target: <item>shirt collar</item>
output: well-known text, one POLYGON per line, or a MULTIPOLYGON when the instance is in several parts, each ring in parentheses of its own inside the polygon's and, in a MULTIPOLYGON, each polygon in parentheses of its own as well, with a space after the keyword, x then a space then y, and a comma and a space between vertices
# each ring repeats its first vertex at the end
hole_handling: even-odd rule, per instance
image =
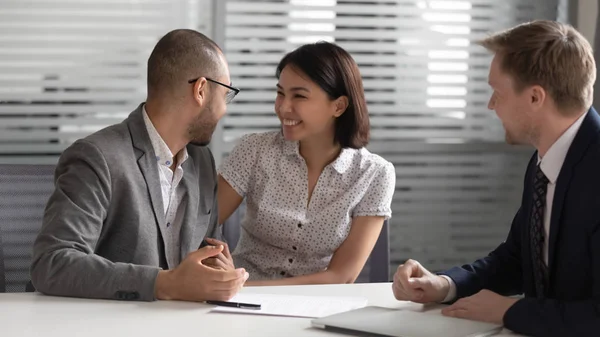
MULTIPOLYGON (((354 152, 358 150, 350 148, 343 148, 338 156, 331 164, 331 165, 338 173, 342 174, 346 172, 351 165, 354 152)), ((284 143, 283 148, 284 155, 289 156, 295 156, 300 157, 299 150, 299 141, 288 141, 281 137, 284 143)))
POLYGON ((550 183, 555 184, 569 149, 587 113, 585 113, 575 121, 559 138, 549 149, 543 158, 538 155, 538 164, 550 183))
MULTIPOLYGON (((154 126, 148 115, 144 105, 142 108, 144 122, 150 138, 150 140, 156 156, 156 160, 159 164, 164 166, 169 167, 173 164, 173 155, 169 148, 160 135, 154 126)), ((177 154, 176 161, 177 159, 177 166, 179 167, 186 161, 188 157, 188 153, 185 147, 177 154)))
POLYGON ((346 172, 350 167, 352 163, 353 155, 357 150, 356 149, 348 148, 342 148, 342 149, 339 155, 336 159, 332 164, 332 166, 338 173, 342 174, 346 172))

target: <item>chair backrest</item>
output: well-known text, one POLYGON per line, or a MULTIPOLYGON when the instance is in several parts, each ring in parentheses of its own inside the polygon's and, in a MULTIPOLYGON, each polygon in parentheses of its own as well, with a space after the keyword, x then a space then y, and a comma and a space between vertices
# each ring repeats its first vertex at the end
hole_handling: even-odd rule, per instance
POLYGON ((241 228, 241 223, 245 215, 245 199, 242 203, 227 220, 223 225, 223 236, 229 247, 232 253, 235 248, 239 240, 241 228))
MULTIPOLYGON (((388 282, 390 279, 390 258, 389 235, 389 223, 387 219, 384 223, 381 233, 373 249, 368 261, 365 269, 368 270, 368 282, 388 282)), ((240 228, 241 222, 245 214, 245 205, 243 202, 224 224, 223 233, 225 239, 229 246, 232 252, 235 248, 240 236, 240 228)), ((359 279, 362 279, 362 275, 359 279)))
POLYGON ((0 164, 0 291, 13 292, 24 292, 30 279, 29 269, 32 255, 32 246, 41 226, 44 210, 48 199, 54 189, 53 177, 55 165, 22 165, 0 164))
POLYGON ((372 251, 368 261, 369 271, 369 282, 388 282, 390 279, 390 254, 389 231, 389 220, 385 220, 379 237, 372 251))
POLYGON ((0 229, 0 293, 2 293, 6 292, 5 281, 5 273, 3 248, 2 239, 2 233, 0 229))

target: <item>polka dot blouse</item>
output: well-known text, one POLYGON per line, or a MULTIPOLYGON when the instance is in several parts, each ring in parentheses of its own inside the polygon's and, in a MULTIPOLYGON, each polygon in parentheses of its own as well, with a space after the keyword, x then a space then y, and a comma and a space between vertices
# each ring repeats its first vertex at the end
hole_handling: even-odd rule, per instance
POLYGON ((238 194, 246 198, 246 217, 242 220, 240 240, 233 254, 236 267, 243 267, 249 272, 251 280, 271 279, 309 274, 326 270, 334 252, 346 238, 350 230, 352 218, 360 216, 384 216, 387 220, 391 215, 391 204, 395 186, 395 170, 392 164, 365 149, 343 149, 338 157, 324 169, 315 186, 308 207, 308 174, 305 162, 299 153, 298 142, 285 141, 279 130, 265 133, 245 135, 223 163, 219 172, 238 194))

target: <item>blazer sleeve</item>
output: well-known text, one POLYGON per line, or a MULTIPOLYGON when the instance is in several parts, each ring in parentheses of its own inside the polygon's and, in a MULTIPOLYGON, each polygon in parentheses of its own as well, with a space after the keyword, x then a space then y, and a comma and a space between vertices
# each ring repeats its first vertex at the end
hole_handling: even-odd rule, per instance
POLYGON ((38 291, 51 295, 128 300, 155 300, 154 287, 159 268, 155 267, 113 262, 95 254, 96 244, 102 232, 103 222, 106 217, 111 198, 111 179, 108 164, 98 147, 85 140, 79 140, 65 150, 59 161, 55 173, 55 190, 49 199, 46 207, 41 230, 34 243, 31 270, 32 283, 38 291))
POLYGON ((206 146, 206 153, 207 159, 203 162, 210 163, 210 169, 212 173, 212 177, 211 181, 212 187, 212 192, 214 196, 211 210, 211 214, 210 221, 205 238, 214 238, 220 240, 224 240, 223 230, 223 226, 218 226, 218 207, 217 188, 217 175, 215 163, 214 158, 210 149, 206 146))
POLYGON ((513 220, 507 239, 486 257, 478 260, 471 264, 453 268, 438 274, 448 276, 453 280, 456 286, 456 296, 455 300, 461 298, 473 295, 483 289, 487 289, 506 296, 514 295, 523 293, 523 274, 521 256, 521 240, 522 226, 527 223, 527 212, 523 205, 523 203, 529 190, 527 183, 531 177, 529 173, 534 166, 538 155, 534 154, 529 163, 524 179, 524 186, 522 198, 522 203, 513 220))
POLYGON ((523 292, 523 283, 521 259, 520 225, 523 217, 523 210, 519 209, 513 220, 511 228, 506 241, 501 244, 493 251, 488 256, 478 260, 471 264, 453 268, 438 274, 448 276, 453 280, 456 286, 456 299, 473 295, 483 289, 487 289, 506 296, 520 294, 523 292))
POLYGON ((600 223, 590 237, 590 254, 592 254, 592 298, 584 300, 567 302, 551 299, 524 298, 515 303, 506 313, 503 320, 505 327, 515 332, 536 337, 583 336, 597 336, 600 331, 600 223))

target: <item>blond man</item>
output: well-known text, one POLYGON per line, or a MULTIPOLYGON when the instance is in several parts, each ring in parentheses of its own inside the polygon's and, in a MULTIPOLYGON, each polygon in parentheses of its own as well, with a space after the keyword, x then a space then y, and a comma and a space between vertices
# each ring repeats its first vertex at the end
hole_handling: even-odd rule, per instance
POLYGON ((422 303, 433 302, 454 303, 441 311, 444 315, 502 324, 514 332, 535 336, 593 336, 600 332, 600 117, 591 106, 596 72, 592 47, 573 27, 552 21, 533 21, 494 35, 482 41, 481 45, 494 54, 489 73, 489 84, 494 89, 487 108, 495 111, 505 128, 507 142, 513 144, 529 144, 537 148, 527 167, 521 206, 514 219, 507 239, 487 256, 472 263, 434 275, 416 261, 410 260, 399 266, 394 278, 393 291, 397 299, 422 303))

